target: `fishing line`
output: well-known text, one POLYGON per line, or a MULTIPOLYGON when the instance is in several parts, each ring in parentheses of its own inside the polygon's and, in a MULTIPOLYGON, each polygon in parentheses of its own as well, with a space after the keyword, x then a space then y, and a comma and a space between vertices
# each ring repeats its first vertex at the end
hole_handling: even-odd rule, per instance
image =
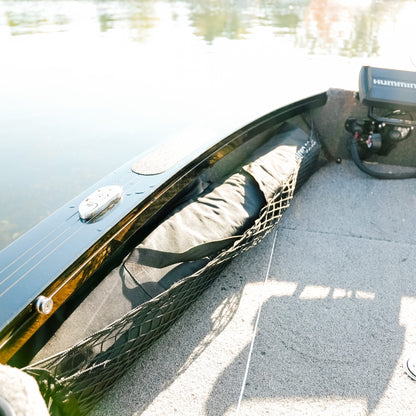
MULTIPOLYGON (((8 264, 2 269, 0 270, 0 274, 4 272, 21 258, 27 253, 31 251, 47 238, 55 233, 58 228, 60 228, 60 224, 58 224, 38 241, 38 242, 23 252, 21 254, 8 264)), ((71 227, 67 227, 65 230, 61 231, 61 232, 55 239, 61 235, 69 229, 71 227)), ((66 219, 68 220, 74 216, 78 214, 76 212, 66 219)), ((0 286, 4 281, 8 279, 7 278, 6 279, 0 282, 0 286)), ((54 240, 53 240, 47 244, 50 245, 54 240)), ((40 252, 36 253, 35 254, 35 255, 39 253, 40 252)))
MULTIPOLYGON (((113 240, 122 232, 133 222, 136 220, 139 214, 137 214, 122 228, 116 233, 108 240, 93 254, 89 257, 69 276, 62 283, 53 293, 48 296, 52 299, 73 277, 75 275, 95 257, 109 242, 113 240)), ((79 227, 78 229, 50 251, 49 253, 40 260, 25 273, 21 276, 0 294, 0 298, 6 293, 20 281, 29 273, 45 260, 48 257, 67 241, 81 230, 79 227)), ((96 218, 96 216, 89 221, 85 222, 88 223, 96 218)), ((38 252, 36 255, 40 253, 38 252)))
MULTIPOLYGON (((66 237, 63 241, 54 247, 43 257, 33 266, 22 275, 2 292, 0 294, 0 298, 5 294, 13 287, 18 283, 29 273, 40 264, 53 253, 63 244, 82 230, 82 228, 79 228, 73 232, 66 237)), ((54 239, 35 253, 16 269, 2 280, 0 283, 0 287, 4 283, 34 258, 47 249, 48 245, 49 246, 60 237, 65 234, 65 232, 71 229, 74 224, 71 224, 57 235, 54 239)), ((100 214, 98 214, 84 223, 86 224, 93 223, 100 214)), ((35 247, 43 240, 48 236, 54 233, 54 231, 60 226, 56 226, 52 231, 35 245, 35 247)), ((140 176, 139 179, 130 184, 130 185, 134 187, 140 183, 142 179, 140 176)), ((17 261, 16 259, 3 268, 1 272, 7 270, 11 265, 17 261)), ((129 177, 121 186, 124 188, 131 180, 129 177)), ((68 218, 72 217, 77 214, 73 214, 68 218)), ((31 249, 27 249, 25 253, 26 253, 31 249)), ((22 254, 18 257, 20 258, 24 255, 22 254)), ((129 192, 127 191, 122 193, 125 194, 129 192)), ((77 224, 79 220, 78 218, 77 224)))
MULTIPOLYGON (((66 228, 57 235, 43 247, 35 253, 10 274, 0 281, 0 287, 4 283, 31 260, 38 255, 59 238, 63 235, 70 229, 73 224, 72 224, 66 228)), ((33 246, 25 251, 18 257, 1 270, 0 269, 0 274, 4 272, 26 254, 31 251, 35 247, 36 247, 49 236, 54 234, 54 233, 60 226, 56 226, 54 229, 40 240, 33 246)), ((77 214, 72 214, 75 215, 77 214)))
MULTIPOLYGON (((77 215, 77 221, 66 226, 65 230, 60 230, 59 234, 55 236, 55 237, 39 250, 36 252, 10 274, 0 281, 0 286, 4 283, 19 270, 48 247, 58 238, 65 234, 69 230, 77 223, 79 222, 78 211, 68 217, 65 221, 67 221, 73 217, 77 215)), ((62 223, 58 224, 39 240, 33 245, 18 256, 6 265, 0 270, 0 275, 3 273, 25 255, 29 252, 33 252, 33 249, 50 236, 55 234, 56 230, 60 229, 62 223)), ((130 185, 134 187, 139 184, 141 180, 143 175, 139 175, 139 180, 131 182, 130 185)), ((94 222, 99 215, 101 215, 100 213, 84 222, 87 224, 94 222)), ((119 186, 125 187, 133 179, 129 177, 119 186)), ((64 241, 64 242, 79 232, 79 230, 77 230, 68 236, 64 241)), ((48 257, 47 254, 35 267, 48 257)), ((127 194, 128 190, 122 193, 127 194)), ((55 249, 61 245, 61 242, 55 249)), ((0 296, 1 296, 5 293, 1 293, 0 296)), ((151 153, 151 150, 148 152, 151 153)))
MULTIPOLYGON (((70 234, 62 241, 58 244, 52 247, 40 260, 10 285, 0 293, 0 298, 8 292, 13 287, 23 279, 61 246, 83 229, 83 228, 78 227, 75 231, 70 234)), ((74 223, 69 226, 45 246, 43 247, 35 253, 16 269, 13 271, 0 282, 0 286, 8 280, 37 256, 39 255, 49 246, 60 237, 65 234, 66 231, 71 229, 76 224, 74 223)), ((143 177, 149 175, 138 175, 138 179, 136 181, 136 175, 133 180, 132 177, 128 177, 120 186, 125 187, 129 184, 128 189, 124 190, 123 195, 128 195, 131 189, 133 189, 143 181, 143 177)), ((114 239, 120 232, 124 230, 126 226, 130 224, 137 219, 137 215, 136 215, 120 230, 109 240, 104 245, 104 246, 110 241, 114 239)), ((50 297, 53 297, 66 283, 72 279, 74 273, 72 273, 64 282, 50 297)), ((85 224, 92 224, 101 214, 100 212, 93 217, 85 222, 85 224)), ((2 272, 8 269, 12 264, 16 262, 16 259, 1 270, 2 272)), ((152 186, 147 185, 147 188, 152 191, 149 195, 150 195, 155 191, 152 186)), ((47 235, 51 235, 59 227, 57 226, 47 235)), ((171 188, 180 179, 179 177, 175 182, 171 184, 171 188)), ((76 223, 80 222, 79 217, 76 223)), ((93 257, 88 257, 88 261, 93 257)), ((82 266, 83 266, 87 263, 84 262, 82 266)), ((20 254, 19 258, 23 256, 20 254)), ((70 218, 75 215, 74 213, 70 218)), ((29 248, 25 253, 29 251, 29 248)))
MULTIPOLYGON (((69 225, 66 225, 64 230, 61 230, 62 223, 57 225, 44 236, 35 244, 26 250, 6 265, 0 270, 0 275, 3 273, 28 253, 32 252, 33 254, 29 257, 21 264, 7 275, 0 281, 0 287, 9 280, 15 274, 43 252, 58 239, 63 236, 80 221, 78 217, 76 222, 69 225), (43 241, 51 236, 54 236, 48 243, 33 253, 33 250, 43 241), (54 235, 59 228, 59 235, 54 235)), ((22 275, 8 287, 4 289, 4 291, 0 293, 0 298, 9 290, 25 277, 29 273, 38 266, 64 243, 81 231, 83 228, 78 228, 57 245, 53 246, 51 250, 45 255, 33 266, 22 275)), ((123 195, 127 195, 129 193, 129 189, 134 189, 142 181, 144 176, 148 176, 149 175, 138 175, 137 181, 135 174, 134 179, 129 175, 120 186, 125 187, 129 185, 128 189, 123 191, 123 195)), ((86 221, 85 224, 93 223, 101 213, 98 214, 86 221)), ((159 147, 155 146, 156 147, 142 156, 143 159, 149 153, 151 153, 159 147)), ((70 216, 67 220, 77 215, 77 212, 70 216)), ((151 185, 148 189, 154 189, 151 185)))
MULTIPOLYGON (((53 253, 63 244, 82 230, 82 228, 78 228, 64 239, 61 243, 54 247, 34 265, 16 280, 8 287, 4 289, 4 291, 0 293, 0 298, 38 266, 53 253)), ((54 239, 35 253, 16 269, 6 276, 0 282, 0 286, 8 280, 37 256, 61 236, 65 234, 66 231, 71 229, 74 224, 70 224, 65 230, 60 232, 54 239)), ((127 178, 120 186, 124 187, 129 184, 129 189, 133 188, 139 184, 143 180, 143 176, 149 176, 147 175, 137 175, 139 176, 138 180, 133 180, 129 175, 127 178)), ((85 222, 85 224, 93 223, 100 214, 100 213, 85 222)), ((19 259, 15 259, 1 270, 1 273, 7 269, 19 259)), ((36 244, 29 249, 25 251, 24 255, 39 244, 43 240, 47 237, 45 236, 36 244)), ((59 226, 57 226, 47 234, 48 236, 53 234, 59 226)), ((123 193, 124 196, 130 192, 126 190, 123 193)), ((220 146, 222 147, 226 146, 228 142, 220 146)), ((153 186, 148 188, 154 191, 153 186)), ((65 283, 71 279, 65 279, 65 283)), ((23 255, 22 253, 19 257, 20 259, 23 255)), ((75 213, 69 218, 77 214, 75 213)), ((78 224, 79 218, 77 222, 78 224)))
POLYGON ((238 416, 240 411, 241 404, 243 397, 247 380, 252 355, 259 322, 260 317, 263 304, 265 296, 265 289, 267 282, 269 278, 272 260, 274 254, 275 246, 277 235, 277 227, 274 232, 273 241, 268 263, 267 271, 266 273, 261 292, 261 297, 259 303, 256 319, 254 327, 248 356, 244 375, 239 397, 236 411, 235 415, 238 416))

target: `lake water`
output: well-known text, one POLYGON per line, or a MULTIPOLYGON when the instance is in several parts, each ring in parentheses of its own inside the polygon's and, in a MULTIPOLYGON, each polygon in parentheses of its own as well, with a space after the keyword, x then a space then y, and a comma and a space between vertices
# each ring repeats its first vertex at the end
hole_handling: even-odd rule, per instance
POLYGON ((368 0, 202 0, 162 1, 0 0, 0 249, 5 246, 97 180, 141 152, 165 140, 188 126, 209 116, 211 120, 233 114, 247 115, 247 124, 255 113, 260 115, 283 104, 332 87, 355 89, 361 65, 385 66, 399 69, 416 70, 415 34, 416 1, 368 0))

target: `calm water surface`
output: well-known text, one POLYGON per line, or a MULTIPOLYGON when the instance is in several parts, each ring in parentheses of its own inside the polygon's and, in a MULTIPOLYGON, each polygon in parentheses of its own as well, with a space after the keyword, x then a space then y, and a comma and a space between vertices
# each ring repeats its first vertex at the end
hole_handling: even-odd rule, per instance
POLYGON ((247 115, 247 120, 286 103, 330 87, 356 88, 360 65, 374 65, 416 70, 415 29, 416 2, 383 0, 263 0, 103 1, 63 0, 2 0, 0 7, 0 250, 34 225, 103 176, 138 154, 199 120, 236 114, 247 115))

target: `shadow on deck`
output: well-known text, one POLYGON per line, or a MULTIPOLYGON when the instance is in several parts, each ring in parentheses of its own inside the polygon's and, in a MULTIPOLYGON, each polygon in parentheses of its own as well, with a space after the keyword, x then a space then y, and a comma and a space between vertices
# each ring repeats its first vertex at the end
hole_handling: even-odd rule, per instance
MULTIPOLYGON (((401 364, 404 357, 416 351, 416 280, 414 274, 416 267, 416 224, 412 218, 416 203, 415 180, 399 181, 379 181, 365 176, 348 160, 340 165, 329 164, 315 174, 298 194, 280 224, 251 363, 240 414, 249 415, 277 414, 294 415, 338 414, 371 415, 413 414, 416 403, 416 385, 404 372, 401 364)), ((270 236, 259 245, 233 262, 214 284, 169 332, 116 385, 91 414, 96 415, 214 415, 235 414, 255 320, 272 241, 270 236)))

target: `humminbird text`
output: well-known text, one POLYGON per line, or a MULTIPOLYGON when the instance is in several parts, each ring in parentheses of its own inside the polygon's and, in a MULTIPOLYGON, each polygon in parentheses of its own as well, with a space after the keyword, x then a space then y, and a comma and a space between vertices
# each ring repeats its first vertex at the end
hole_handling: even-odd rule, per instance
POLYGON ((397 81, 373 78, 373 84, 387 86, 405 88, 412 89, 416 89, 416 83, 405 82, 401 81, 397 81))

